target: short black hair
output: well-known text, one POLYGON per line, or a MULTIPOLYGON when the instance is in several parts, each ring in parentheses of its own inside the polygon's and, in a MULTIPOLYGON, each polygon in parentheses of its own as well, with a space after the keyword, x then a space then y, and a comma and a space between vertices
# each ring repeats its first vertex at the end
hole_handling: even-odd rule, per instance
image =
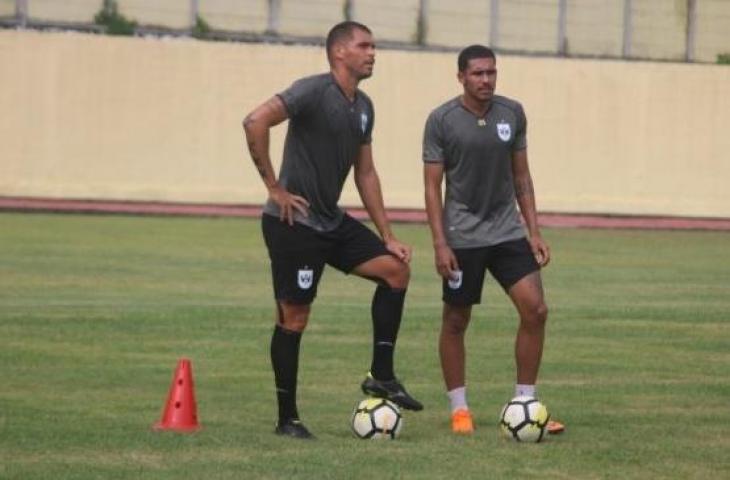
POLYGON ((457 63, 459 72, 464 72, 467 68, 470 60, 478 58, 490 58, 496 61, 496 57, 494 51, 486 46, 476 44, 464 48, 459 54, 457 63))
POLYGON ((330 60, 332 50, 335 44, 352 37, 352 32, 355 30, 361 30, 370 34, 372 34, 371 30, 363 24, 353 21, 344 21, 337 24, 330 29, 326 39, 326 46, 327 56, 330 60))

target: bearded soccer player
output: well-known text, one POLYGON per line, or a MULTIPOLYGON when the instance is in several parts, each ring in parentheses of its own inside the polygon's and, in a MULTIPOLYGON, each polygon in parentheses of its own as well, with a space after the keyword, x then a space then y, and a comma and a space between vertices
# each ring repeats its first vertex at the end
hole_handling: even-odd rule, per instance
POLYGON ((367 394, 388 399, 405 409, 422 410, 422 404, 409 395, 394 375, 393 359, 410 273, 411 248, 394 237, 385 212, 379 178, 374 165, 371 148, 374 113, 371 99, 358 88, 359 83, 373 74, 375 45, 371 31, 364 25, 349 21, 333 26, 325 43, 330 72, 300 79, 255 109, 244 119, 244 128, 251 156, 268 191, 268 200, 263 208, 262 229, 270 258, 276 306, 276 322, 270 346, 278 404, 278 420, 274 433, 295 438, 314 438, 300 419, 296 401, 298 365, 300 342, 325 264, 375 282, 377 286, 372 300, 373 348, 371 368, 360 388, 367 394), (363 204, 381 237, 344 212, 337 204, 349 170, 354 168, 354 180, 363 204), (269 130, 289 119, 281 169, 277 180, 269 154, 269 130))
MULTIPOLYGON (((436 271, 442 277, 443 311, 439 348, 442 370, 450 403, 452 431, 459 434, 472 434, 474 427, 466 396, 464 337, 471 317, 472 305, 479 304, 487 269, 513 302, 520 318, 515 347, 517 376, 514 395, 536 396, 536 384, 543 348, 547 312, 540 271, 550 260, 550 250, 538 227, 533 184, 527 161, 526 116, 519 102, 495 94, 497 72, 495 55, 489 48, 473 44, 458 55, 458 79, 463 87, 463 93, 440 106, 431 113, 426 123, 423 144, 424 175, 426 208, 433 241, 436 271), (445 201, 441 188, 445 177, 445 201)), ((550 422, 548 432, 556 433, 564 428, 558 422, 550 422)))

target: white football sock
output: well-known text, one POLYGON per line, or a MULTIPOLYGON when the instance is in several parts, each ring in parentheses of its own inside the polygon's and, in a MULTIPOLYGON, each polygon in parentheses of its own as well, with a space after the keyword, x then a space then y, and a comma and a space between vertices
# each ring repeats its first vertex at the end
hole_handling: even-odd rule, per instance
POLYGON ((536 397, 536 388, 534 384, 533 385, 519 384, 515 384, 515 396, 521 396, 536 397))
POLYGON ((466 387, 462 386, 449 391, 447 393, 450 403, 452 413, 459 409, 464 409, 468 410, 468 406, 466 400, 466 387))

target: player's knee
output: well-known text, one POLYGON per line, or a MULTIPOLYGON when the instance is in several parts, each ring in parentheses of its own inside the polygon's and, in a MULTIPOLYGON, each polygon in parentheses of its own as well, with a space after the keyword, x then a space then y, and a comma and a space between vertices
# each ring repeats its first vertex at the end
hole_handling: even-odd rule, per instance
POLYGON ((446 335, 453 336, 460 336, 464 335, 467 329, 468 322, 462 322, 444 321, 442 325, 442 330, 446 335))
POLYGON ((527 313, 523 319, 523 323, 529 328, 538 329, 543 329, 546 323, 548 315, 548 307, 544 302, 540 302, 530 307, 527 313))
POLYGON ((288 330, 298 332, 303 332, 308 324, 308 319, 310 311, 310 305, 303 305, 289 304, 281 303, 281 315, 279 316, 279 320, 282 327, 288 330))
POLYGON ((398 261, 397 265, 395 277, 393 283, 394 283, 393 288, 403 289, 407 288, 410 280, 410 267, 406 264, 398 261))
POLYGON ((408 288, 408 283, 411 279, 411 267, 406 263, 395 261, 388 284, 392 288, 396 288, 403 289, 408 288))
POLYGON ((395 259, 393 259, 385 272, 384 271, 383 278, 384 282, 391 288, 396 289, 403 290, 407 288, 410 280, 410 267, 406 264, 395 259))
POLYGON ((296 314, 295 315, 287 316, 286 315, 282 317, 282 327, 288 330, 301 333, 305 330, 308 323, 308 316, 296 314))
POLYGON ((444 313, 442 325, 442 329, 445 334, 452 335, 463 335, 467 329, 469 322, 469 316, 460 310, 447 310, 444 313))

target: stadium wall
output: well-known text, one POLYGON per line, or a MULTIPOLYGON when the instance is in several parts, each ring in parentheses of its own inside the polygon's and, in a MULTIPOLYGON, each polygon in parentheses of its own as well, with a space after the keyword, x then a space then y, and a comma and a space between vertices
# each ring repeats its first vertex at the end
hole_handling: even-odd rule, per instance
MULTIPOLYGON (((259 204, 266 195, 245 148, 240 121, 246 112, 299 77, 327 69, 323 53, 318 47, 208 42, 189 39, 117 38, 82 34, 0 30, 0 62, 6 66, 0 76, 0 106, 5 113, 0 119, 0 196, 259 204)), ((730 68, 721 66, 503 56, 499 58, 499 92, 521 100, 529 118, 528 143, 540 210, 551 212, 730 217, 730 190, 724 185, 730 176, 730 68)), ((375 76, 362 84, 377 106, 374 148, 388 207, 423 208, 420 151, 423 123, 431 109, 460 92, 455 77, 455 53, 380 50, 375 76)), ((272 156, 278 166, 285 130, 282 125, 272 135, 272 156)), ((342 205, 360 205, 351 181, 342 197, 342 205)))

